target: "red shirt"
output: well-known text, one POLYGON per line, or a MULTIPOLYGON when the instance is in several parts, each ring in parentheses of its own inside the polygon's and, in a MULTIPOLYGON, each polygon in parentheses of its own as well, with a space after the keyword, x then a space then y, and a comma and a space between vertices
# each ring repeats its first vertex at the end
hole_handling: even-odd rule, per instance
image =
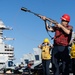
MULTIPOLYGON (((55 33, 54 41, 54 45, 57 45, 68 46, 69 43, 71 39, 72 32, 72 30, 70 34, 66 34, 61 28, 54 27, 55 33)), ((72 27, 68 25, 67 28, 72 27)))

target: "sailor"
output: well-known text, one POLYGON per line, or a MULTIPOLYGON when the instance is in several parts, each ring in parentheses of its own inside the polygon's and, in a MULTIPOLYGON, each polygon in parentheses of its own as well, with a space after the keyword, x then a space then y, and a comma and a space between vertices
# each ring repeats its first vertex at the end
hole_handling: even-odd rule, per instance
POLYGON ((48 38, 45 38, 42 44, 38 46, 42 51, 41 52, 42 64, 43 71, 43 75, 50 75, 49 67, 51 59, 51 55, 50 52, 52 47, 53 47, 48 38))
POLYGON ((71 50, 70 48, 70 53, 71 65, 72 70, 73 74, 74 75, 75 75, 75 36, 74 39, 70 42, 71 50))
MULTIPOLYGON (((60 75, 59 66, 59 60, 62 60, 64 68, 63 66, 63 75, 69 75, 69 57, 70 59, 69 54, 68 46, 71 39, 72 31, 72 29, 73 27, 69 25, 70 20, 70 16, 67 14, 65 14, 61 16, 61 23, 54 24, 56 25, 54 26, 49 27, 48 24, 49 23, 46 23, 46 27, 48 31, 55 32, 54 41, 54 46, 52 50, 52 62, 55 68, 54 75, 60 75)), ((48 19, 44 16, 42 16, 41 19, 46 20, 48 19)))

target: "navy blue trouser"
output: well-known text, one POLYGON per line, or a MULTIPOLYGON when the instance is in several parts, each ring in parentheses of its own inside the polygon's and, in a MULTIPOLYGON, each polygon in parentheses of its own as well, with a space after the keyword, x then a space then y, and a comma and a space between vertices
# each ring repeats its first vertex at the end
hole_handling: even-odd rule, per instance
POLYGON ((50 75, 49 64, 50 66, 50 59, 48 60, 42 60, 42 65, 43 71, 43 75, 50 75))
POLYGON ((65 75, 69 75, 69 52, 68 47, 64 46, 54 46, 53 50, 52 51, 52 63, 54 66, 54 75, 60 75, 59 64, 60 60, 61 60, 63 65, 62 70, 62 74, 65 75))
POLYGON ((72 58, 71 61, 71 63, 73 75, 75 75, 75 58, 72 58))

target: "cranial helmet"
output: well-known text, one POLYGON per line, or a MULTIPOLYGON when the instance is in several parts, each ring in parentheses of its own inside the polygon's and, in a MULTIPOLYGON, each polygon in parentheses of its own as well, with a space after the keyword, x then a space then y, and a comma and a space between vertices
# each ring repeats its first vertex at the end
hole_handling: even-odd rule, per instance
POLYGON ((50 43, 49 39, 47 38, 45 38, 43 42, 46 43, 50 43))
POLYGON ((61 18, 61 20, 64 20, 70 22, 70 16, 68 14, 64 14, 61 18))

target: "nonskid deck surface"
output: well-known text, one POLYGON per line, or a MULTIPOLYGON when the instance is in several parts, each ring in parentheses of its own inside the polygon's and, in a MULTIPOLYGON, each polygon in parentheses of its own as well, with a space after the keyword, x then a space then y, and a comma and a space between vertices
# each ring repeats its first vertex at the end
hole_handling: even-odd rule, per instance
MULTIPOLYGON (((28 74, 0 74, 1 75, 30 75, 28 74)), ((68 74, 71 75, 73 75, 73 73, 68 74)), ((32 75, 36 75, 36 74, 29 74, 32 75)), ((38 73, 37 75, 40 75, 38 73)), ((54 74, 49 74, 52 75, 54 74)), ((62 74, 61 73, 61 75, 62 75, 62 74)))

